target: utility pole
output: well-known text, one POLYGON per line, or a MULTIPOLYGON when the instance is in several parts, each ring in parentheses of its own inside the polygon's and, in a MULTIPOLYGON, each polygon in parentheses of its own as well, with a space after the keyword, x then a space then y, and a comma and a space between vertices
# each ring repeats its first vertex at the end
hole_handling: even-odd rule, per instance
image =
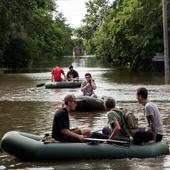
POLYGON ((170 73, 169 66, 169 52, 168 37, 168 20, 167 16, 169 15, 167 13, 168 9, 167 11, 168 5, 168 0, 162 0, 163 10, 163 29, 164 45, 164 63, 165 79, 165 83, 168 84, 169 80, 170 73))

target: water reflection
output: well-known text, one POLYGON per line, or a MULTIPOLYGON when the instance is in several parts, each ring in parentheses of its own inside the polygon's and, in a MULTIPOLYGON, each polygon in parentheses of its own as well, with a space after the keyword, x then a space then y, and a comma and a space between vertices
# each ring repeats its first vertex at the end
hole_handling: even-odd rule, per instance
MULTIPOLYGON (((47 132, 51 132, 53 117, 55 110, 61 106, 64 96, 69 93, 73 93, 80 96, 81 92, 79 88, 71 89, 45 89, 45 87, 36 87, 37 84, 49 81, 51 76, 49 67, 47 71, 34 73, 32 72, 27 73, 3 74, 0 75, 0 127, 0 138, 5 133, 12 130, 17 130, 42 135, 47 132)), ((143 86, 149 89, 149 98, 157 104, 162 114, 164 127, 164 139, 169 145, 170 143, 170 84, 164 85, 164 76, 160 73, 152 74, 154 73, 136 73, 128 72, 102 67, 96 63, 93 57, 80 58, 73 61, 70 56, 63 65, 65 71, 68 72, 68 65, 73 64, 76 70, 78 70, 80 77, 83 78, 86 72, 90 72, 95 80, 97 85, 96 93, 99 96, 108 95, 114 97, 117 101, 117 105, 134 112, 138 118, 141 127, 145 126, 146 122, 143 115, 143 107, 137 103, 135 94, 138 87, 143 86)), ((133 159, 111 160, 86 160, 62 162, 62 161, 51 163, 43 163, 21 162, 15 158, 3 152, 0 156, 0 169, 64 169, 62 170, 71 169, 92 169, 97 170, 102 169, 123 169, 127 170, 132 169, 146 169, 150 170, 155 169, 168 169, 170 166, 170 156, 165 156, 157 158, 145 159, 133 159)), ((91 125, 92 130, 101 130, 103 126, 107 124, 106 112, 89 112, 79 113, 73 112, 70 116, 72 127, 79 126, 86 123, 91 125)))
POLYGON ((108 77, 106 78, 111 82, 115 82, 119 84, 141 84, 146 85, 150 84, 155 85, 163 85, 164 83, 164 77, 163 73, 143 72, 134 72, 126 70, 114 70, 111 72, 107 72, 103 74, 104 77, 108 77))
POLYGON ((43 102, 32 102, 26 101, 28 102, 22 101, 17 102, 11 101, 2 101, 4 102, 0 102, 0 126, 1 124, 0 136, 2 137, 3 134, 8 131, 16 130, 34 133, 40 134, 50 130, 51 124, 53 118, 53 114, 55 110, 52 104, 53 103, 43 102))

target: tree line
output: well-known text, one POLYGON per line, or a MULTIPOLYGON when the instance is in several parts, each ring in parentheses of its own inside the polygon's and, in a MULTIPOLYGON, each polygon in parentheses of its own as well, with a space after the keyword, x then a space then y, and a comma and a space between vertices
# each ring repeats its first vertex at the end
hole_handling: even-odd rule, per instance
MULTIPOLYGON (((108 0, 89 0, 86 4, 87 12, 83 20, 82 26, 76 30, 76 34, 79 38, 83 39, 84 44, 87 53, 95 54, 98 59, 104 62, 109 63, 113 66, 118 66, 121 68, 128 68, 134 70, 154 70, 154 65, 152 59, 155 53, 163 53, 163 32, 162 9, 162 1, 158 0, 118 0, 112 1, 112 3, 108 0)), ((170 18, 170 14, 168 14, 168 18, 170 18)), ((168 23, 170 27, 170 22, 168 22, 168 23)))
POLYGON ((73 42, 71 38, 72 34, 72 29, 65 23, 65 19, 63 15, 57 9, 57 5, 55 0, 1 0, 0 3, 0 58, 0 67, 11 68, 28 68, 29 64, 33 62, 48 61, 57 59, 64 55, 71 54, 73 46, 73 42))
MULTIPOLYGON (((57 0, 5 0, 0 0, 0 67, 11 68, 26 68, 31 64, 49 61, 54 61, 65 55, 71 55, 75 44, 81 44, 82 42, 87 54, 94 54, 102 63, 111 64, 112 67, 117 66, 121 68, 128 68, 134 70, 153 70, 153 64, 152 59, 155 53, 163 53, 163 35, 162 12, 162 1, 158 0, 116 0, 112 1, 108 0, 88 0, 86 3, 86 14, 83 19, 82 26, 74 30, 68 25, 62 13, 57 10, 57 0), (79 38, 72 40, 73 35, 79 38)), ((168 14, 169 19, 170 14, 168 14)))

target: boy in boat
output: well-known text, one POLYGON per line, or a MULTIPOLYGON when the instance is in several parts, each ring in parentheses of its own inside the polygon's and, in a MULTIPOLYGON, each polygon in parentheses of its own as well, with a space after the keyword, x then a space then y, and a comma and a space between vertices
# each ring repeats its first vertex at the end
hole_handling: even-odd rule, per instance
POLYGON ((69 70, 66 76, 67 80, 70 81, 79 80, 79 75, 77 71, 73 69, 73 67, 71 64, 69 67, 69 70))
POLYGON ((89 133, 90 135, 90 128, 85 126, 83 126, 80 128, 79 129, 77 128, 73 130, 70 129, 70 123, 69 116, 69 112, 74 111, 77 105, 76 101, 78 100, 74 95, 70 94, 66 96, 65 95, 64 101, 64 105, 61 109, 57 110, 54 116, 53 124, 52 129, 52 138, 53 138, 58 141, 63 142, 84 142, 85 140, 85 136, 86 138, 89 133))
POLYGON ((163 126, 161 116, 158 107, 153 103, 148 100, 148 92, 146 88, 145 88, 142 87, 137 89, 136 95, 138 102, 144 106, 144 116, 146 117, 148 124, 149 129, 146 131, 138 131, 134 136, 134 144, 140 144, 149 142, 155 140, 153 141, 158 142, 162 140, 163 136, 163 126))

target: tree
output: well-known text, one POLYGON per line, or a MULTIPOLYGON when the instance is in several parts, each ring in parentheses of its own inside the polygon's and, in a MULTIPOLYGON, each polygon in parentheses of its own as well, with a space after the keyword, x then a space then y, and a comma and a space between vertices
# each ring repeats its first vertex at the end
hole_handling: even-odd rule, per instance
POLYGON ((135 70, 144 70, 152 68, 152 64, 151 60, 155 52, 159 52, 162 51, 162 23, 161 6, 160 1, 156 0, 146 1, 148 0, 129 0, 127 1, 123 1, 120 5, 118 11, 112 10, 109 11, 110 13, 104 23, 101 27, 96 33, 96 40, 97 56, 102 59, 106 58, 114 64, 121 67, 129 67, 135 70), (105 52, 105 56, 101 56, 103 48, 105 51, 107 48, 110 49, 105 52), (109 46, 105 45, 107 40, 109 42, 109 46), (109 17, 113 15, 113 18, 109 17))
POLYGON ((86 2, 87 13, 84 18, 83 21, 83 26, 80 28, 78 30, 79 36, 81 33, 81 38, 85 39, 84 40, 84 44, 86 47, 87 54, 88 53, 93 53, 95 52, 94 35, 94 34, 98 28, 103 22, 106 11, 107 12, 109 1, 107 0, 88 0, 90 1, 86 2))
POLYGON ((28 1, 12 0, 13 1, 2 0, 0 3, 0 25, 1 23, 0 32, 0 40, 1 44, 0 49, 0 62, 1 66, 14 67, 14 68, 22 66, 16 62, 23 63, 24 67, 25 64, 29 65, 29 61, 48 61, 54 58, 60 57, 65 54, 71 53, 72 43, 71 37, 72 35, 72 30, 69 26, 65 24, 65 20, 61 17, 61 13, 56 10, 56 5, 55 0, 26 0, 28 1), (15 49, 8 49, 13 48, 22 41, 25 45, 30 43, 29 48, 30 51, 23 46, 21 46, 15 51, 15 49), (12 51, 15 52, 15 57, 16 61, 15 63, 11 63, 10 58, 12 62, 13 60, 11 55, 12 51), (28 58, 27 62, 25 62, 24 56, 20 55, 23 54, 23 52, 28 58), (54 13, 56 17, 54 19, 54 13), (25 54, 27 52, 28 54, 25 54))

